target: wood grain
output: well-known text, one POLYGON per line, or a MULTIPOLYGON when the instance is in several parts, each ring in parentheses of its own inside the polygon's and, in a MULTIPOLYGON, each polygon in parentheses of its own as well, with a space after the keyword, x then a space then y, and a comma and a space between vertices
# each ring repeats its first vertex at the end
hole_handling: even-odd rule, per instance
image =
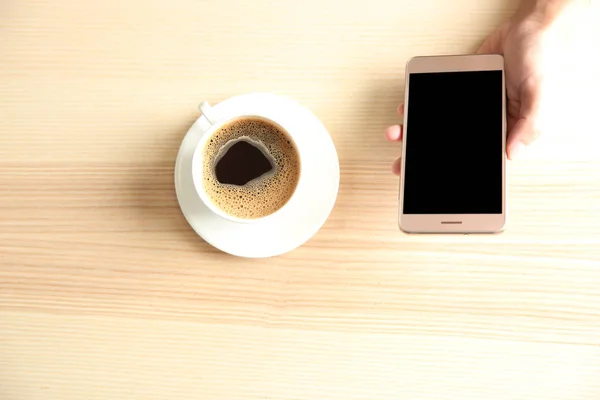
POLYGON ((577 42, 578 57, 556 62, 562 78, 554 81, 545 134, 521 160, 508 164, 509 226, 505 234, 485 236, 405 236, 396 229, 397 183, 388 166, 401 149, 382 140, 383 127, 398 121, 394 109, 402 97, 404 64, 412 55, 472 52, 490 30, 512 13, 517 1, 372 1, 367 4, 337 0, 281 1, 200 0, 88 1, 9 0, 0 3, 0 399, 479 399, 596 399, 600 397, 600 143, 595 101, 600 81, 593 71, 600 67, 599 30, 591 23, 577 42), (327 224, 305 247, 270 260, 237 260, 210 247, 194 234, 180 213, 173 189, 173 166, 179 143, 197 115, 196 106, 201 99, 217 102, 236 94, 256 91, 273 92, 293 97, 313 110, 329 128, 339 152, 342 176, 338 202, 327 224))

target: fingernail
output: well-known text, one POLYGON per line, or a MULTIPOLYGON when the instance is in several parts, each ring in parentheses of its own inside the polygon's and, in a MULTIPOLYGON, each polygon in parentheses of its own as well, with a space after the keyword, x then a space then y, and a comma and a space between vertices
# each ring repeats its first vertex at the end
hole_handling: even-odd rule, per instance
POLYGON ((519 158, 524 150, 526 146, 521 142, 516 142, 511 148, 509 154, 511 160, 514 160, 519 158))

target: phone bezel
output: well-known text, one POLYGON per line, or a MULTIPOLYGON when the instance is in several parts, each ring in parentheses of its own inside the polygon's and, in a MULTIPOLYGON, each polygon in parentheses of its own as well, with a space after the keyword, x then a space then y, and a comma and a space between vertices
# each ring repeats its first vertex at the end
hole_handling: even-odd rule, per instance
POLYGON ((506 97, 504 92, 502 98, 502 111, 503 119, 502 136, 502 214, 403 214, 404 186, 404 180, 406 153, 409 141, 410 129, 407 119, 409 107, 410 75, 411 73, 478 71, 502 70, 502 88, 506 87, 505 82, 504 59, 499 55, 465 55, 463 56, 440 56, 416 57, 409 60, 406 66, 404 127, 400 183, 399 208, 399 228, 406 233, 497 233, 504 230, 506 222, 506 133, 507 128, 506 117, 506 97))

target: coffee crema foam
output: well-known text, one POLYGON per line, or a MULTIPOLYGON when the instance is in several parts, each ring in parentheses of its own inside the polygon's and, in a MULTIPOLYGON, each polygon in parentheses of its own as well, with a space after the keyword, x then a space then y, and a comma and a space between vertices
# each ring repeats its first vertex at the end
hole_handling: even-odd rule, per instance
MULTIPOLYGON (((203 150, 203 165, 204 189, 212 203, 228 215, 243 219, 255 219, 267 216, 282 208, 289 200, 297 187, 300 175, 300 158, 295 144, 291 138, 283 129, 264 119, 256 117, 242 117, 226 124, 216 131, 207 142, 203 150), (215 170, 218 161, 224 156, 234 143, 243 139, 260 149, 271 162, 273 169, 257 178, 241 186, 230 184, 223 184, 218 181, 215 170)), ((238 165, 237 168, 244 168, 244 165, 238 165)))

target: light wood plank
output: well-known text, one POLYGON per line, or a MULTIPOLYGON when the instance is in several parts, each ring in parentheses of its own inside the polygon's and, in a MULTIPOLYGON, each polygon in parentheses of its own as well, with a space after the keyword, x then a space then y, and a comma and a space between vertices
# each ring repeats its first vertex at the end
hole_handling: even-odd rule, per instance
POLYGON ((518 1, 441 0, 348 2, 339 0, 279 1, 204 0, 86 1, 10 0, 0 3, 0 399, 437 399, 598 399, 600 392, 600 130, 596 118, 596 94, 600 88, 600 28, 589 23, 574 49, 579 57, 556 61, 558 76, 548 103, 546 131, 522 160, 508 164, 509 226, 505 234, 485 236, 405 236, 396 227, 398 181, 388 170, 401 148, 384 142, 383 128, 398 121, 394 108, 402 97, 404 64, 413 55, 473 52, 486 34, 512 13, 518 1), (221 253, 200 240, 191 230, 180 213, 173 189, 173 165, 180 141, 196 117, 199 100, 217 101, 254 90, 291 96, 313 110, 329 129, 339 152, 342 174, 338 203, 323 229, 301 249, 270 260, 240 260, 221 253))

